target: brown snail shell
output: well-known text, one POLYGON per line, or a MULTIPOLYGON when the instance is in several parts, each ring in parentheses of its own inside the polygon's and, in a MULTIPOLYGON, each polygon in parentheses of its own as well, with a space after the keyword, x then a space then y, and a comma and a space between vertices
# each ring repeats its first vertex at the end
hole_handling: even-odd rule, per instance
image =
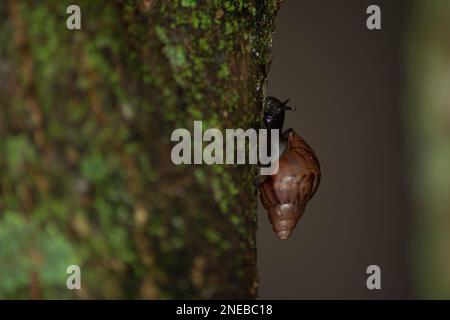
POLYGON ((291 234, 305 210, 307 202, 313 197, 320 183, 321 173, 320 165, 317 157, 312 149, 293 129, 289 129, 284 134, 287 138, 287 146, 285 151, 278 160, 279 164, 279 171, 274 175, 267 177, 260 187, 260 196, 262 204, 267 211, 273 228, 279 239, 287 239, 291 234))

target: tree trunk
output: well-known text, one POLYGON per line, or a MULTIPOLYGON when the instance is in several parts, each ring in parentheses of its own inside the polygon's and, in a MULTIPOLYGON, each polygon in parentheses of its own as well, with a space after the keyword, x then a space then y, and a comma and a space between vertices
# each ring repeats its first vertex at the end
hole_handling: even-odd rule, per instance
POLYGON ((32 298, 251 298, 257 295, 256 251, 255 244, 256 214, 255 166, 247 165, 173 165, 170 158, 172 130, 184 127, 193 132, 193 120, 203 120, 203 128, 245 128, 259 127, 266 80, 271 58, 270 54, 275 16, 281 0, 210 0, 75 1, 81 10, 81 30, 68 30, 66 9, 72 1, 9 1, 0 2, 0 244, 0 274, 2 279, 0 297, 32 298), (74 264, 81 267, 81 290, 67 290, 66 285, 66 267, 74 264))

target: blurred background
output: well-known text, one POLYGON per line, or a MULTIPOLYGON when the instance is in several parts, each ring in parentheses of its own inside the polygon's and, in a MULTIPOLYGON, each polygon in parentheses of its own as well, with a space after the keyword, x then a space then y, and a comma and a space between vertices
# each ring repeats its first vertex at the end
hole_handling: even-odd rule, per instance
POLYGON ((323 178, 319 189, 289 241, 277 241, 261 206, 259 212, 258 253, 261 298, 295 299, 336 298, 390 299, 431 298, 450 298, 450 19, 450 1, 369 1, 353 0, 342 2, 327 0, 305 1, 285 1, 279 13, 274 41, 272 69, 269 79, 268 93, 283 99, 290 97, 297 111, 288 113, 286 127, 293 127, 317 152, 323 168, 323 178), (366 28, 366 8, 373 3, 379 5, 382 13, 382 30, 372 31, 366 28), (366 286, 366 269, 371 263, 381 267, 382 290, 368 290, 366 286))

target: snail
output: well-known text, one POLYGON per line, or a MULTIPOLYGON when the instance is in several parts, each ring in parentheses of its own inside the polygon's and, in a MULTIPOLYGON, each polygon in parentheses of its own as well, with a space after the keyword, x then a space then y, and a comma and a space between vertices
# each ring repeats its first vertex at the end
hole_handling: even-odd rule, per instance
MULTIPOLYGON (((321 177, 321 168, 317 157, 311 147, 291 128, 280 134, 279 143, 278 171, 276 174, 267 176, 259 186, 261 202, 268 213, 269 218, 275 232, 279 239, 288 239, 305 210, 307 202, 311 199, 317 190, 321 177)), ((267 97, 265 101, 263 121, 266 129, 277 129, 282 131, 286 110, 295 110, 295 108, 287 106, 288 100, 282 102, 276 98, 272 97, 267 97)))

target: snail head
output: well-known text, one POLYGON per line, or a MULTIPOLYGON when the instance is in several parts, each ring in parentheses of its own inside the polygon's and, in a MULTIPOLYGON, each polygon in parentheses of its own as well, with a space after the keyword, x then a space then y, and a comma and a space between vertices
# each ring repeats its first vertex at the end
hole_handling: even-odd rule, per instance
POLYGON ((264 110, 264 124, 267 129, 278 129, 282 130, 283 125, 285 116, 285 110, 294 110, 297 108, 288 106, 289 98, 283 102, 278 99, 274 97, 267 97, 265 101, 264 110))

